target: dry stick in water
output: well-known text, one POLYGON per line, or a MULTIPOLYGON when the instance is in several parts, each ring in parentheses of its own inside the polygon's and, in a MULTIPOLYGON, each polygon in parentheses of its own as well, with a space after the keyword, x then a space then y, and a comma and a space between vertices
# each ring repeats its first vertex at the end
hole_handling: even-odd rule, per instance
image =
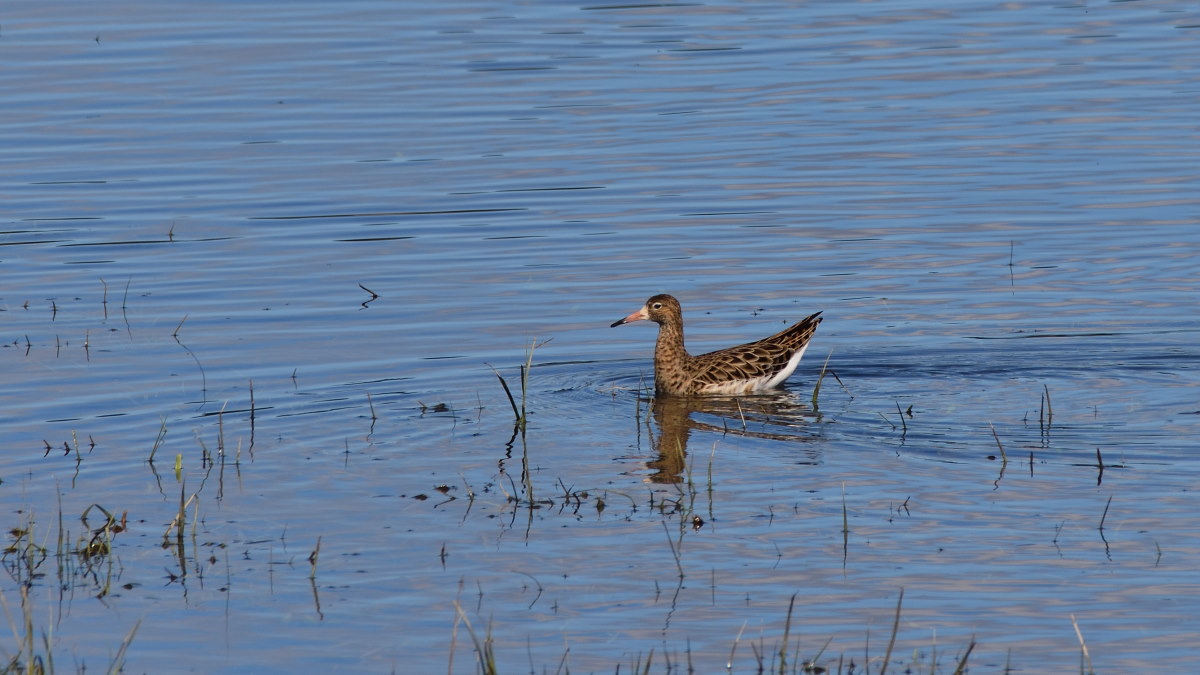
POLYGON ((1010 291, 1015 297, 1015 287, 1014 264, 1014 256, 1015 242, 1010 241, 1010 256, 1008 264, 1010 272, 1010 291))
POLYGON ((359 283, 358 286, 372 296, 369 299, 361 303, 360 303, 363 308, 367 308, 370 303, 379 298, 378 294, 359 283))
POLYGON ((177 336, 182 326, 189 316, 185 314, 172 334, 173 339, 188 353, 196 364, 201 374, 202 382, 202 399, 206 401, 207 383, 206 373, 198 358, 193 351, 181 342, 177 336))
POLYGON ((218 421, 218 431, 217 450, 218 456, 223 458, 225 453, 225 447, 223 433, 223 416, 228 404, 228 400, 223 403, 223 404, 217 415, 218 421))
POLYGON ((127 305, 128 293, 132 280, 131 276, 127 281, 125 288, 121 306, 122 317, 128 334, 132 339, 132 333, 127 314, 127 305))
POLYGON ((311 566, 310 571, 310 579, 315 579, 316 569, 318 563, 321 544, 321 536, 318 537, 315 547, 308 558, 311 566))
POLYGON ((1041 407, 1039 411, 1039 426, 1043 434, 1047 433, 1051 427, 1053 417, 1052 406, 1048 390, 1048 386, 1043 384, 1044 391, 1041 398, 1041 407))
POLYGON ((830 370, 829 374, 833 376, 835 380, 851 400, 854 400, 854 395, 850 392, 848 388, 840 378, 834 370, 830 370))
MULTIPOLYGON (((989 426, 992 432, 1000 453, 1002 461, 998 476, 994 484, 997 490, 999 487, 999 481, 1003 478, 1007 465, 1007 457, 1003 446, 993 425, 989 421, 989 426)), ((989 456, 990 459, 994 459, 994 456, 989 456)))
POLYGON ((848 518, 845 494, 845 485, 843 481, 842 486, 843 527, 842 531, 843 537, 843 564, 845 564, 848 558, 848 535, 849 531, 848 526, 848 518))
POLYGON ((153 444, 148 460, 149 464, 153 464, 156 451, 161 445, 167 433, 167 422, 165 416, 160 415, 161 424, 160 429, 153 444))
POLYGON ((249 382, 250 421, 250 436, 248 448, 249 454, 253 457, 255 434, 255 419, 256 415, 253 383, 252 378, 249 382))
POLYGON ((1112 498, 1111 494, 1108 499, 1099 524, 1098 529, 1102 531, 1104 530, 1104 524, 1111 504, 1112 498))
POLYGON ((1007 465, 1007 460, 1005 451, 1003 446, 993 425, 989 421, 989 426, 993 434, 995 440, 1000 452, 1003 464, 1007 465))

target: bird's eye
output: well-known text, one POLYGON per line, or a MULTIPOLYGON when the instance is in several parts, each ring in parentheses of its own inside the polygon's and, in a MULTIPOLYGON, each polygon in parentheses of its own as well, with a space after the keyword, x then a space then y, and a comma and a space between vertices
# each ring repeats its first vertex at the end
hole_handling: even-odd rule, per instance
POLYGON ((657 302, 653 304, 652 308, 657 310, 662 308, 662 303, 657 302))

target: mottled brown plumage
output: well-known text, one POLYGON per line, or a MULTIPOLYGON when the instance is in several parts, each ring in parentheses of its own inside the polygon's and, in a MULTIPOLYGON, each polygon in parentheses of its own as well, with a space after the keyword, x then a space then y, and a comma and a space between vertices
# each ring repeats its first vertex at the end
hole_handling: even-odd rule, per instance
POLYGON ((671 295, 662 294, 651 297, 640 310, 612 324, 613 327, 638 320, 651 320, 660 326, 654 357, 656 394, 685 396, 718 394, 731 395, 748 394, 767 390, 781 385, 794 371, 821 319, 819 312, 776 334, 754 342, 696 356, 687 353, 684 342, 681 304, 671 295))

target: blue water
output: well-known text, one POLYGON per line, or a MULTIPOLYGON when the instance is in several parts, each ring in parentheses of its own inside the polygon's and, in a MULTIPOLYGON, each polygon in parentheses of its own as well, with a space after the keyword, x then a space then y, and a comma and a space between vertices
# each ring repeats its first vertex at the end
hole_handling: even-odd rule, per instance
MULTIPOLYGON (((839 654, 879 669, 901 588, 902 620, 890 670, 950 671, 973 637, 972 670, 1076 671, 1081 660, 1077 624, 1097 672, 1180 671, 1197 660, 1189 624, 1200 610, 1192 478, 1197 470, 1197 317, 1200 13, 1186 2, 1127 2, 1077 5, 852 3, 438 5, 418 8, 383 2, 173 4, 147 2, 13 6, 0 25, 5 114, 0 121, 0 382, 0 513, 48 554, 33 564, 7 552, 0 592, 15 617, 28 608, 56 663, 106 667, 136 623, 124 662, 131 673, 188 667, 199 672, 475 671, 473 640, 491 634, 500 670, 623 672, 650 658, 656 673, 690 660, 699 672, 752 670, 779 650, 792 594, 789 665, 816 655, 835 673, 839 654), (651 379, 652 326, 607 327, 659 291, 681 298, 694 353, 758 338, 820 309, 826 318, 783 398, 658 410, 637 394, 651 379), (517 434, 493 365, 520 396, 519 367, 534 339, 526 434, 517 434), (106 556, 71 555, 98 524, 94 503, 128 520, 106 556), (188 505, 182 544, 171 527, 182 498, 188 505), (826 358, 829 370, 814 411, 811 391, 826 358)), ((3 651, 26 660, 15 639, 3 651)))

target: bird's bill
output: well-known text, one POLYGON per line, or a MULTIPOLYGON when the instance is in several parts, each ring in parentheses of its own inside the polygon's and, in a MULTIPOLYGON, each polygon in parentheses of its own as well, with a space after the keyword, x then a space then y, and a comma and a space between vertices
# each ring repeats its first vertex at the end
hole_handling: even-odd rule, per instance
POLYGON ((642 308, 626 317, 613 323, 610 327, 614 327, 628 323, 641 320, 649 320, 648 309, 644 305, 642 308))

